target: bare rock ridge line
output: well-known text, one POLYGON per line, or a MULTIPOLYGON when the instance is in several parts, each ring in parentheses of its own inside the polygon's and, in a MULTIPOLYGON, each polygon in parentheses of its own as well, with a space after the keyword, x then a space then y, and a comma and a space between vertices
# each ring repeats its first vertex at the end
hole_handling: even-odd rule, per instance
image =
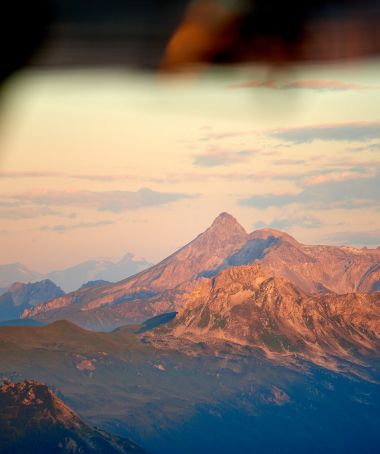
POLYGON ((244 265, 252 266, 259 263, 268 274, 286 279, 307 294, 335 293, 339 294, 376 292, 380 287, 380 249, 355 248, 343 246, 303 245, 286 233, 272 229, 260 229, 248 234, 234 217, 226 213, 221 213, 214 221, 211 226, 192 241, 156 265, 133 276, 113 284, 79 290, 25 310, 22 317, 33 317, 43 321, 51 321, 65 318, 91 329, 95 328, 110 329, 131 322, 140 322, 148 318, 167 312, 179 311, 186 306, 186 298, 197 286, 200 281, 213 278, 224 270, 244 265))
POLYGON ((110 435, 106 432, 92 428, 83 422, 77 414, 73 411, 45 385, 36 381, 30 380, 18 383, 4 382, 0 388, 0 419, 6 430, 2 430, 0 434, 0 445, 3 453, 27 452, 31 454, 58 453, 84 454, 97 453, 124 454, 129 453, 142 454, 147 453, 128 439, 110 435))
POLYGON ((37 314, 83 302, 87 309, 93 309, 119 300, 127 295, 137 294, 146 290, 155 293, 174 288, 180 284, 195 278, 204 271, 218 267, 223 261, 227 257, 238 250, 248 238, 248 234, 232 216, 226 213, 222 213, 214 221, 211 227, 179 250, 156 265, 132 277, 111 285, 105 286, 101 289, 85 289, 68 294, 64 297, 55 299, 45 305, 41 305, 30 311, 25 311, 24 317, 35 317, 37 314))
POLYGON ((343 295, 325 293, 309 295, 284 278, 274 277, 260 265, 238 266, 224 270, 212 279, 200 281, 192 293, 187 296, 187 304, 179 312, 173 321, 146 335, 146 340, 162 342, 165 336, 169 346, 174 346, 178 338, 182 343, 184 339, 207 342, 222 340, 245 346, 257 347, 269 354, 297 354, 325 367, 329 357, 337 356, 353 362, 356 356, 380 353, 380 292, 369 294, 354 293, 343 295))

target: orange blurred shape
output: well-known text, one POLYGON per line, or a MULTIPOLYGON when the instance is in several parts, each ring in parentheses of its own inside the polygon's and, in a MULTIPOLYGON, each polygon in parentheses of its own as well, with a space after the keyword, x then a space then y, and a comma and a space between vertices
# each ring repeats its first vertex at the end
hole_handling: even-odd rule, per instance
POLYGON ((232 44, 234 35, 233 28, 235 16, 232 12, 215 1, 210 0, 208 1, 198 1, 192 4, 182 22, 170 40, 166 49, 164 58, 161 67, 165 71, 173 71, 185 69, 189 66, 210 62, 216 54, 232 44))
POLYGON ((301 19, 296 14, 297 1, 289 3, 289 8, 279 7, 279 0, 271 0, 272 11, 269 7, 265 15, 260 15, 260 7, 265 6, 265 0, 228 1, 224 0, 197 0, 192 3, 183 20, 172 37, 167 47, 161 67, 163 71, 181 71, 195 66, 216 63, 230 64, 235 63, 260 62, 275 66, 303 62, 310 62, 314 63, 376 56, 380 54, 380 6, 370 1, 361 3, 356 1, 346 3, 342 0, 330 3, 339 8, 328 10, 329 1, 314 2, 314 10, 309 11, 307 6, 303 6, 301 19), (287 34, 294 24, 294 37, 290 39, 287 34), (284 17, 277 15, 276 20, 271 21, 276 13, 281 14, 281 11, 287 11, 284 17))

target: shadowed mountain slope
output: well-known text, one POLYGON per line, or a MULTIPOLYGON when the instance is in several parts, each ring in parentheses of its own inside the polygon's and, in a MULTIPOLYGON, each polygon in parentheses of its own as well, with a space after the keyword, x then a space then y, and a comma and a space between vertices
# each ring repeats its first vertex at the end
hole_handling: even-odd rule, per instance
POLYGON ((2 453, 48 454, 57 453, 84 454, 97 453, 124 454, 129 453, 142 454, 146 452, 127 439, 110 435, 106 432, 91 428, 86 424, 45 385, 34 381, 25 381, 16 384, 5 382, 0 386, 0 420, 2 428, 0 435, 0 448, 2 453))
POLYGON ((23 311, 33 307, 38 304, 46 302, 50 300, 64 295, 64 292, 50 280, 45 280, 38 282, 25 284, 17 282, 10 287, 7 292, 0 296, 0 321, 8 320, 18 318, 23 312, 23 311))
POLYGON ((348 247, 322 246, 307 246, 298 242, 288 234, 270 229, 260 230, 247 234, 234 218, 225 212, 216 218, 211 227, 187 245, 158 264, 132 277, 114 284, 80 290, 25 311, 22 317, 35 317, 45 321, 50 321, 65 318, 89 328, 111 329, 129 322, 140 322, 147 318, 167 312, 175 312, 186 304, 184 297, 193 287, 196 280, 216 276, 222 269, 259 262, 271 275, 286 278, 306 293, 321 293, 334 292, 340 294, 352 292, 375 292, 380 286, 380 249, 359 249, 348 247))
MULTIPOLYGON (((267 349, 254 347, 255 333, 251 333, 252 346, 213 337, 206 332, 207 337, 172 336, 159 326, 150 342, 147 333, 136 335, 137 327, 124 327, 109 333, 89 332, 64 320, 39 328, 0 328, 0 377, 18 381, 33 378, 57 389, 69 406, 79 412, 86 423, 131 439, 155 454, 185 454, 217 452, 221 454, 256 452, 268 453, 278 452, 302 454, 306 451, 315 454, 324 450, 346 453, 377 453, 380 446, 379 426, 380 422, 380 365, 378 351, 353 349, 351 360, 326 354, 333 359, 322 367, 309 362, 298 352, 275 350, 273 346, 284 342, 281 333, 270 327, 266 328, 270 336, 267 340, 260 332, 260 344, 267 349)), ((210 316, 210 332, 215 324, 210 316)), ((226 326, 226 335, 231 333, 230 327, 226 326)), ((288 292, 295 291, 284 284, 288 292)))

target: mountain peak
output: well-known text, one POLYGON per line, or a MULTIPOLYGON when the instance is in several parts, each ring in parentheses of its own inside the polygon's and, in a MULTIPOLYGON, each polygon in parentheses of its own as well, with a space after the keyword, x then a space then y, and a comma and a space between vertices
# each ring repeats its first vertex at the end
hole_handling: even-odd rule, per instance
POLYGON ((222 212, 215 218, 211 226, 212 227, 220 227, 228 229, 234 228, 235 229, 237 228, 243 232, 246 233, 245 229, 241 226, 237 220, 233 216, 226 212, 222 212))
POLYGON ((26 285, 27 284, 16 281, 18 282, 14 282, 9 288, 8 291, 12 293, 13 293, 20 290, 22 288, 26 286, 26 285))
POLYGON ((291 243, 295 244, 299 244, 297 240, 287 233, 276 229, 268 228, 264 228, 262 229, 256 230, 249 234, 250 239, 267 239, 271 237, 286 240, 291 243))

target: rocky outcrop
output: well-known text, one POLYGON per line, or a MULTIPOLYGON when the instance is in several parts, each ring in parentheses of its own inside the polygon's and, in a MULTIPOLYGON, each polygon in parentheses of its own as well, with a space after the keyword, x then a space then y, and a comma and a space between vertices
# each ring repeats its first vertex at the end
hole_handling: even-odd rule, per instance
POLYGON ((0 389, 0 421, 2 428, 0 435, 1 453, 26 453, 31 454, 68 453, 72 454, 107 453, 114 454, 131 453, 142 454, 146 452, 127 439, 113 436, 105 432, 88 426, 44 384, 34 381, 26 381, 15 384, 8 382, 3 383, 0 389))
POLYGON ((96 279, 98 280, 92 280, 85 283, 78 289, 80 290, 94 287, 98 287, 104 285, 108 285, 112 282, 101 279, 96 279))
POLYGON ((281 238, 275 245, 268 250, 260 261, 268 270, 277 275, 288 279, 304 290, 311 293, 317 292, 321 293, 329 291, 342 294, 352 292, 372 292, 378 290, 380 265, 380 254, 378 249, 360 249, 349 247, 314 245, 308 246, 281 238))
POLYGON ((369 294, 361 294, 355 293, 340 295, 334 293, 309 295, 289 281, 279 277, 275 277, 259 265, 233 267, 222 271, 214 278, 201 280, 191 295, 187 295, 187 302, 174 321, 156 332, 159 337, 165 334, 182 340, 186 338, 208 342, 217 339, 260 348, 268 353, 297 354, 304 356, 316 363, 321 364, 328 355, 349 359, 355 358, 355 353, 380 352, 380 292, 369 294))
POLYGON ((259 262, 275 275, 283 277, 291 281, 306 292, 313 293, 321 293, 331 291, 337 293, 360 292, 372 292, 380 289, 380 249, 374 249, 317 245, 303 245, 286 233, 272 229, 261 229, 251 233, 248 240, 238 252, 229 257, 219 268, 216 272, 231 266, 248 264, 259 262))

